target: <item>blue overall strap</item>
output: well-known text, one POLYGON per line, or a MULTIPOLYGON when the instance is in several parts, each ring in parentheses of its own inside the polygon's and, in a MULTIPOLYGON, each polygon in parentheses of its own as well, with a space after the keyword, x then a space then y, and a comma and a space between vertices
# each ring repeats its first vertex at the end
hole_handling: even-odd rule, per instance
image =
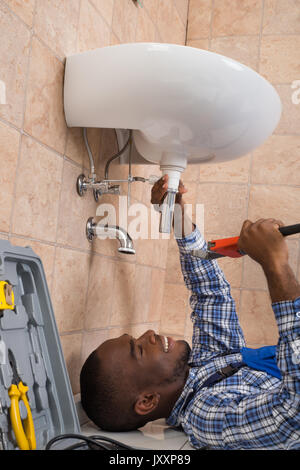
POLYGON ((207 387, 211 386, 232 375, 237 372, 240 368, 246 365, 244 362, 241 361, 239 362, 232 363, 213 374, 202 384, 200 388, 207 387))
POLYGON ((243 360, 247 366, 257 370, 261 370, 266 372, 271 375, 281 379, 281 374, 276 361, 276 346, 266 346, 259 348, 255 349, 244 347, 240 350, 243 360))

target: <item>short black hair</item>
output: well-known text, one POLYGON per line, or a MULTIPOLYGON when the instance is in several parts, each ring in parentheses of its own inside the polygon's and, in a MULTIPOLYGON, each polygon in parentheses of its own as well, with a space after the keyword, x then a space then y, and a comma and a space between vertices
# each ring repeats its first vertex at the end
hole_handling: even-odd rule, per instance
POLYGON ((123 371, 116 369, 107 374, 107 367, 104 368, 97 348, 87 358, 81 370, 80 377, 81 401, 83 408, 90 420, 100 428, 109 431, 127 431, 136 429, 144 424, 141 420, 141 416, 137 415, 134 409, 134 398, 133 393, 128 390, 123 390, 122 381, 124 375, 123 371))

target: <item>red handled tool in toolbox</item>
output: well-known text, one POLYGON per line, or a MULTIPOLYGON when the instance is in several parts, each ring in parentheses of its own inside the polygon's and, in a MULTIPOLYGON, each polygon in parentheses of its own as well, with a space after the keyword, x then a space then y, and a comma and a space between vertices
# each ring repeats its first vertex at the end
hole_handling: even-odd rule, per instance
MULTIPOLYGON (((238 244, 239 236, 236 237, 226 238, 225 239, 213 240, 207 243, 208 250, 197 249, 191 251, 191 254, 196 257, 209 260, 225 257, 237 258, 247 254, 238 250, 238 244)), ((280 226, 279 230, 283 236, 294 235, 292 234, 300 233, 300 223, 293 225, 281 227, 280 226)))

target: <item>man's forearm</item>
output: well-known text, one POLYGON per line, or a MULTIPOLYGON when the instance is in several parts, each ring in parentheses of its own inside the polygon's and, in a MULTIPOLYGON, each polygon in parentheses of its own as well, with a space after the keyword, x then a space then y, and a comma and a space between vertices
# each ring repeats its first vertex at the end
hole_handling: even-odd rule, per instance
POLYGON ((270 296, 273 303, 281 301, 290 300, 294 300, 300 296, 300 286, 291 268, 288 263, 276 265, 275 263, 267 266, 262 266, 264 272, 267 279, 270 296))

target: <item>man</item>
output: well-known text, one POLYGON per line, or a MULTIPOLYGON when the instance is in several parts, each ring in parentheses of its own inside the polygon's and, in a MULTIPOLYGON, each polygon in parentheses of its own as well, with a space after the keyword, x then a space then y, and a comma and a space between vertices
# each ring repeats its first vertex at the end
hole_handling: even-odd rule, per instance
MULTIPOLYGON (((181 182, 177 201, 182 209, 182 238, 177 238, 183 275, 187 288, 191 290, 190 304, 192 308, 193 333, 192 350, 185 341, 160 336, 150 329, 137 339, 126 334, 103 343, 88 357, 81 371, 81 400, 87 414, 100 428, 113 431, 122 431, 136 429, 155 419, 166 418, 168 425, 181 426, 194 448, 229 449, 281 449, 300 448, 300 361, 299 348, 300 326, 300 287, 288 263, 288 252, 286 243, 278 228, 283 225, 281 221, 270 219, 261 219, 254 223, 248 220, 243 223, 238 247, 261 265, 267 279, 273 309, 278 326, 279 336, 276 354, 278 374, 273 374, 271 368, 246 365, 241 351, 246 351, 244 337, 236 315, 235 304, 230 292, 230 287, 216 261, 201 260, 190 255, 192 249, 207 247, 197 227, 184 215, 184 202, 182 198, 185 189, 181 182)), ((163 177, 152 188, 152 204, 161 204, 167 189, 167 177, 163 177)))

